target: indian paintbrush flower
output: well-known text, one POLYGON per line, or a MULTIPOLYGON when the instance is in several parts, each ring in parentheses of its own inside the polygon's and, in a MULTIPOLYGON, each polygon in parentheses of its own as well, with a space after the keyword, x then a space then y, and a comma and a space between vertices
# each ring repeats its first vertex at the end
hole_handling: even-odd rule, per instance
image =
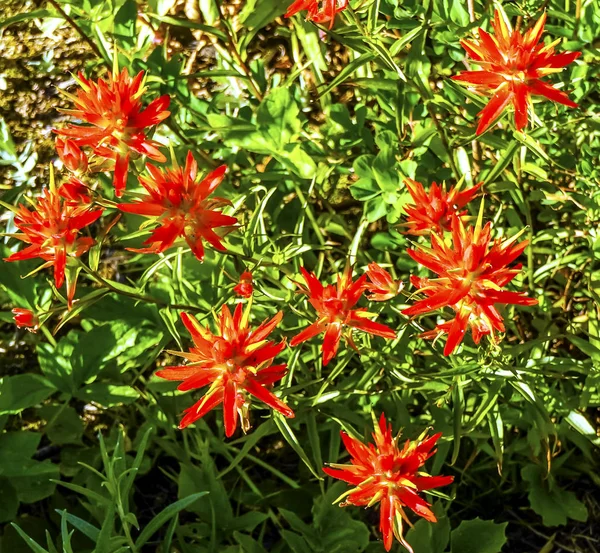
POLYGON ((348 264, 343 273, 337 276, 337 281, 336 285, 323 286, 314 274, 301 267, 300 270, 308 287, 301 290, 308 295, 308 300, 317 313, 318 319, 291 340, 290 345, 295 346, 324 332, 324 339, 322 348, 323 356, 323 365, 327 365, 336 355, 342 335, 350 347, 359 352, 352 338, 352 330, 357 329, 381 337, 391 339, 396 337, 395 331, 383 324, 370 320, 377 314, 367 312, 365 308, 353 308, 366 290, 366 275, 362 275, 356 281, 352 281, 352 269, 348 264))
POLYGON ((365 284, 368 294, 367 298, 371 301, 386 301, 397 296, 399 292, 403 289, 403 283, 399 280, 394 280, 388 271, 384 269, 375 262, 369 264, 366 273, 368 280, 365 284))
POLYGON ((145 242, 150 247, 130 250, 145 253, 160 253, 172 246, 178 237, 183 237, 196 257, 202 262, 204 255, 203 239, 220 251, 225 251, 221 236, 215 233, 214 228, 235 225, 237 218, 223 214, 217 209, 230 204, 228 200, 218 197, 208 198, 223 181, 227 167, 223 165, 213 171, 203 179, 199 179, 197 163, 189 151, 183 168, 174 163, 173 169, 162 170, 150 164, 146 166, 150 177, 140 176, 139 181, 147 193, 131 204, 118 204, 119 209, 126 212, 157 218, 159 225, 145 242))
POLYGON ((208 390, 198 402, 186 410, 178 428, 182 429, 195 422, 219 404, 223 404, 223 417, 226 437, 232 436, 236 430, 238 415, 244 432, 249 428, 249 408, 252 395, 287 417, 294 417, 293 411, 270 390, 272 384, 282 379, 286 372, 286 364, 273 365, 274 358, 285 349, 285 340, 278 343, 266 339, 282 320, 282 311, 253 330, 249 324, 251 301, 245 311, 240 303, 232 314, 225 304, 218 319, 218 333, 211 332, 209 328, 202 327, 193 316, 182 313, 182 321, 192 337, 194 344, 189 353, 171 352, 188 360, 188 365, 167 367, 156 372, 157 376, 168 380, 183 381, 178 387, 182 392, 209 386, 208 390))
POLYGON ((289 7, 284 17, 290 17, 302 11, 307 10, 306 20, 319 24, 327 22, 330 30, 333 26, 336 15, 347 8, 348 4, 348 0, 295 0, 289 7))
POLYGON ((253 281, 252 273, 248 271, 245 271, 241 274, 239 282, 233 289, 236 294, 241 297, 246 298, 250 298, 253 293, 253 288, 252 279, 253 281))
POLYGON ((30 246, 9 256, 6 261, 19 261, 36 258, 41 258, 45 262, 37 270, 53 266, 56 288, 61 288, 66 279, 67 285, 67 302, 70 309, 75 292, 78 269, 68 270, 69 258, 81 257, 96 242, 92 237, 79 236, 82 229, 92 224, 102 215, 103 209, 95 209, 88 205, 77 205, 64 199, 54 188, 53 177, 51 177, 51 189, 43 191, 31 210, 22 204, 15 210, 14 224, 22 232, 12 235, 30 246))
POLYGON ((476 133, 480 135, 487 130, 509 104, 513 105, 516 130, 521 130, 527 126, 528 116, 532 95, 542 96, 569 107, 577 107, 576 103, 570 100, 567 94, 541 79, 551 74, 559 72, 580 56, 581 52, 568 52, 556 54, 554 48, 561 39, 546 45, 540 42, 546 20, 546 13, 524 34, 518 29, 512 29, 509 21, 503 11, 496 10, 491 25, 495 33, 491 34, 480 28, 478 41, 462 40, 461 44, 474 63, 482 68, 478 71, 465 71, 451 78, 474 85, 477 90, 484 93, 492 93, 489 103, 479 114, 480 118, 476 133))
POLYGON ((444 355, 450 355, 462 341, 466 332, 470 327, 474 341, 477 345, 485 334, 494 338, 494 332, 505 332, 503 318, 496 308, 497 304, 512 304, 529 306, 538 304, 536 299, 527 297, 524 293, 501 290, 521 272, 521 265, 510 266, 526 248, 528 241, 517 242, 520 233, 509 239, 491 241, 491 222, 482 227, 482 210, 475 227, 466 227, 459 217, 453 216, 450 241, 444 240, 443 234, 431 233, 431 246, 408 250, 408 254, 418 263, 429 269, 438 276, 434 279, 411 276, 411 282, 418 292, 427 296, 402 312, 410 317, 434 311, 447 306, 455 311, 455 317, 450 321, 438 325, 434 331, 426 333, 423 337, 433 337, 447 332, 448 337, 444 350, 444 355))
POLYGON ((400 435, 392 436, 392 424, 388 425, 383 412, 379 421, 374 424, 373 443, 366 444, 342 431, 341 437, 350 457, 351 464, 340 464, 332 463, 323 469, 326 474, 354 486, 337 500, 343 501, 340 506, 352 505, 370 507, 379 502, 380 516, 380 529, 386 551, 391 551, 394 535, 402 545, 412 552, 412 548, 406 541, 403 534, 403 522, 410 524, 405 508, 409 509, 429 522, 436 522, 436 517, 430 508, 430 504, 419 495, 420 492, 448 485, 453 481, 453 476, 431 476, 421 470, 426 461, 437 451, 433 448, 441 436, 441 432, 428 438, 426 431, 415 441, 407 440, 402 448, 398 445, 400 435))
POLYGON ((13 318, 17 328, 25 328, 29 331, 35 333, 38 327, 39 323, 39 319, 31 310, 23 308, 13 308, 12 312, 14 316, 13 318))
POLYGON ((447 192, 445 186, 441 187, 433 181, 428 194, 422 184, 411 179, 406 179, 405 183, 414 203, 405 206, 404 209, 408 216, 405 226, 407 227, 406 234, 417 235, 427 235, 433 232, 441 232, 450 230, 450 225, 453 215, 463 216, 466 212, 458 212, 471 201, 477 193, 483 183, 479 183, 462 191, 459 185, 453 187, 447 192))
POLYGON ((146 129, 158 124, 170 115, 168 108, 170 101, 169 95, 164 95, 151 101, 145 109, 142 108, 142 101, 145 91, 145 75, 142 70, 133 78, 129 76, 126 68, 119 73, 115 70, 107 79, 89 80, 80 72, 76 79, 80 87, 75 95, 63 92, 75 105, 75 109, 62 111, 89 124, 89 126, 71 125, 55 131, 59 136, 68 138, 79 147, 90 147, 93 153, 100 158, 114 161, 114 183, 116 196, 120 197, 125 189, 130 160, 143 155, 162 163, 167 160, 159 150, 160 144, 146 137, 146 129))

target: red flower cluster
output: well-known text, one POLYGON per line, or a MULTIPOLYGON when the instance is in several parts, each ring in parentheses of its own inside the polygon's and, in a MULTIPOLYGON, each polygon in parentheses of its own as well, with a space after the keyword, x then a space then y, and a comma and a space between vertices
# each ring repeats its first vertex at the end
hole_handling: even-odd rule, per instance
POLYGON ((441 436, 441 432, 428 438, 424 432, 416 441, 407 440, 401 450, 398 445, 399 435, 392 436, 392 426, 387 424, 383 412, 378 423, 374 425, 373 442, 367 445, 342 431, 341 437, 351 458, 351 464, 331 464, 323 470, 330 476, 348 483, 354 487, 343 495, 340 499, 346 498, 341 505, 370 506, 380 502, 380 527, 386 551, 391 551, 394 535, 409 552, 414 551, 403 537, 403 520, 411 524, 403 507, 407 507, 420 516, 431 522, 436 522, 436 517, 430 509, 430 504, 419 496, 419 492, 449 485, 453 480, 453 476, 431 476, 420 470, 427 460, 436 452, 433 448, 441 436))
POLYGON ((63 93, 74 102, 76 109, 63 111, 92 125, 88 126, 68 125, 65 129, 55 130, 58 135, 69 138, 72 142, 67 146, 57 145, 59 154, 68 168, 81 165, 81 155, 73 154, 71 144, 75 147, 90 147, 93 153, 100 158, 114 162, 114 184, 117 198, 121 196, 126 186, 128 168, 131 159, 144 154, 155 161, 164 162, 167 158, 157 149, 160 145, 146 136, 145 129, 158 124, 169 116, 168 106, 170 102, 169 96, 165 95, 153 100, 146 109, 142 109, 142 97, 146 89, 144 85, 145 74, 143 70, 131 79, 126 68, 119 73, 114 73, 106 80, 100 79, 96 82, 86 79, 82 73, 78 74, 77 80, 81 88, 76 95, 63 93))
POLYGON ((253 286, 252 282, 253 280, 252 273, 248 271, 245 271, 241 274, 239 282, 233 289, 235 293, 239 296, 244 298, 248 298, 252 297, 253 291, 253 286))
POLYGON ((318 24, 329 23, 329 30, 333 27, 336 15, 347 8, 348 4, 348 0, 295 0, 289 7, 284 17, 290 17, 306 9, 307 13, 306 19, 318 24))
POLYGON ((404 208, 408 216, 406 234, 417 235, 427 235, 433 232, 442 233, 449 230, 453 215, 461 217, 467 212, 458 212, 474 198, 483 183, 479 183, 472 187, 461 191, 459 186, 454 187, 448 192, 433 181, 429 193, 426 192, 422 184, 411 179, 406 179, 405 183, 413 200, 414 204, 410 204, 404 208))
POLYGON ((195 422, 216 406, 223 403, 223 416, 226 437, 232 436, 236 430, 238 414, 244 431, 249 429, 249 414, 250 396, 254 396, 287 417, 294 417, 293 411, 270 391, 270 386, 284 377, 286 373, 286 364, 273 365, 274 358, 285 348, 285 341, 276 343, 266 340, 282 319, 282 312, 253 330, 249 327, 250 303, 244 313, 241 303, 236 306, 233 316, 227 306, 223 306, 219 321, 219 334, 214 334, 207 328, 202 327, 195 318, 185 313, 182 314, 182 321, 192 337, 194 344, 189 353, 174 353, 190 361, 186 366, 168 367, 157 372, 157 376, 168 380, 183 381, 177 389, 184 391, 210 386, 203 398, 187 410, 180 424, 182 429, 195 422))
MULTIPOLYGON (((15 214, 14 223, 21 232, 13 236, 30 245, 5 259, 10 262, 36 258, 40 258, 46 262, 38 269, 54 266, 55 287, 60 288, 64 284, 68 257, 80 257, 96 242, 92 237, 79 237, 80 230, 96 221, 102 214, 103 210, 84 205, 75 205, 66 201, 54 190, 45 190, 32 211, 21 204, 15 214)), ((75 294, 77 270, 67 273, 67 300, 69 309, 75 294)))
POLYGON ((369 320, 375 315, 364 308, 353 309, 365 291, 366 287, 365 283, 367 276, 363 275, 355 281, 352 280, 352 270, 348 264, 343 274, 337 276, 337 285, 323 286, 314 274, 301 267, 301 271, 308 288, 302 288, 302 292, 306 293, 309 297, 309 302, 318 313, 318 320, 301 332, 291 340, 290 345, 295 346, 325 331, 322 349, 323 355, 323 366, 327 365, 336 355, 344 328, 348 329, 344 337, 349 346, 359 352, 352 338, 352 329, 355 328, 371 334, 390 339, 397 337, 395 331, 385 325, 369 320))
POLYGON ((452 308, 456 314, 453 320, 438 325, 435 330, 424 336, 429 337, 449 333, 443 354, 450 355, 462 341, 467 329, 471 329, 474 341, 478 344, 483 336, 505 331, 502 317, 495 306, 499 304, 536 305, 538 301, 521 293, 502 290, 522 270, 520 265, 508 267, 524 250, 528 242, 517 243, 519 234, 510 239, 491 241, 491 225, 489 221, 482 229, 480 217, 475 227, 465 227, 461 219, 455 216, 452 220, 451 231, 451 243, 447 243, 441 234, 431 233, 431 248, 408 249, 408 254, 416 261, 439 276, 435 279, 411 277, 411 283, 426 297, 403 311, 405 315, 414 316, 434 311, 446 306, 452 308))
POLYGON ((371 301, 386 301, 397 296, 399 292, 403 289, 403 283, 399 280, 394 280, 388 271, 379 266, 378 264, 373 262, 369 264, 366 273, 369 282, 365 283, 366 290, 369 294, 367 298, 371 301))
POLYGON ((29 331, 34 333, 37 331, 39 324, 39 319, 31 310, 22 308, 13 308, 12 312, 14 316, 13 318, 18 329, 19 328, 25 328, 29 331))
POLYGON ((195 256, 202 262, 204 255, 203 238, 217 250, 226 251, 219 236, 214 232, 214 228, 234 225, 238 220, 234 217, 225 215, 216 209, 231 203, 227 200, 219 197, 208 198, 223 180, 227 167, 223 165, 212 172, 203 179, 199 181, 197 163, 190 152, 188 152, 185 167, 181 168, 175 163, 173 168, 164 171, 150 164, 146 166, 150 177, 139 176, 139 181, 148 193, 132 204, 118 204, 120 210, 130 213, 159 218, 160 224, 145 242, 150 247, 143 249, 131 249, 143 253, 160 253, 171 247, 178 237, 184 237, 195 256))
POLYGON ((533 27, 523 34, 517 29, 513 31, 504 13, 496 10, 492 23, 493 35, 479 28, 479 41, 462 40, 461 44, 473 61, 483 69, 476 71, 466 71, 451 78, 473 84, 479 90, 485 93, 492 91, 493 95, 485 108, 479 113, 480 119, 476 134, 481 135, 496 120, 507 106, 512 103, 515 113, 515 125, 518 131, 526 127, 528 120, 528 109, 531 105, 530 95, 543 96, 551 100, 570 107, 577 107, 577 104, 570 100, 566 94, 541 79, 546 76, 560 71, 580 56, 580 52, 555 53, 554 47, 560 40, 547 45, 540 43, 546 19, 545 12, 533 27))

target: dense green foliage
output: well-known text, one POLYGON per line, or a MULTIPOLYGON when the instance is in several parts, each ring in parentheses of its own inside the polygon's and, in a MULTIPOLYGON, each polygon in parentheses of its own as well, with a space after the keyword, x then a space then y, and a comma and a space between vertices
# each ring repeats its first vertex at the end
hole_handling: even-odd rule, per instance
MULTIPOLYGON (((139 216, 124 214, 118 221, 111 175, 97 173, 105 213, 91 230, 98 243, 85 257, 72 310, 46 270, 25 278, 40 262, 2 263, 0 290, 2 305, 0 388, 0 553, 93 553, 382 552, 376 511, 331 504, 348 488, 321 472, 325 463, 348 462, 339 431, 370 439, 373 414, 384 413, 405 438, 416 439, 428 426, 444 434, 427 472, 454 475, 454 484, 431 493, 438 524, 419 520, 406 534, 416 553, 600 552, 596 529, 600 523, 598 463, 600 388, 600 168, 599 2, 584 0, 504 2, 506 14, 526 27, 547 11, 546 42, 562 38, 557 50, 583 52, 577 62, 552 77, 580 106, 574 110, 548 101, 535 102, 536 119, 522 132, 513 129, 511 113, 480 137, 474 136, 478 113, 488 100, 449 78, 466 69, 461 41, 488 24, 495 6, 479 1, 353 0, 329 31, 299 17, 282 18, 289 1, 249 0, 241 5, 209 0, 178 2, 171 0, 58 0, 6 18, 0 24, 8 41, 30 24, 46 39, 61 30, 89 46, 90 57, 78 69, 94 80, 110 71, 116 56, 119 67, 147 71, 147 99, 169 94, 171 115, 153 135, 182 164, 189 149, 205 173, 224 162, 230 170, 217 193, 233 202, 227 210, 240 225, 226 236, 224 254, 208 247, 202 264, 183 243, 159 255, 132 253, 148 235, 139 216), (359 355, 343 343, 336 358, 324 368, 321 359, 322 336, 280 354, 290 371, 275 388, 297 415, 288 420, 259 402, 252 403, 250 432, 225 439, 220 406, 187 430, 176 429, 182 412, 200 397, 197 392, 177 392, 177 384, 155 377, 157 368, 180 363, 169 351, 187 351, 191 337, 180 322, 180 312, 193 313, 202 324, 212 324, 213 314, 240 301, 232 290, 244 269, 254 273, 252 321, 255 326, 281 309, 285 316, 274 337, 289 339, 317 318, 300 289, 302 265, 330 284, 350 260, 358 274, 375 260, 405 283, 404 293, 385 303, 361 303, 399 333, 394 341, 355 332, 359 355), (403 208, 410 200, 403 180, 471 185, 483 181, 483 213, 498 238, 523 232, 531 243, 522 258, 523 271, 509 286, 539 300, 538 306, 503 308, 507 331, 499 345, 484 338, 478 347, 468 335, 453 356, 442 355, 444 338, 432 342, 418 337, 444 317, 432 315, 410 320, 400 312, 414 301, 409 275, 432 276, 408 256, 406 249, 427 239, 402 234, 403 208), (39 313, 42 327, 36 334, 14 328, 11 308, 27 308, 39 313)), ((10 124, 0 121, 0 163, 8 171, 2 202, 15 205, 37 195, 50 176, 36 177, 34 144, 12 138, 10 124)), ((130 173, 125 201, 141 190, 134 173, 144 169, 141 158, 130 173)), ((30 71, 61 74, 46 53, 30 71)), ((23 246, 8 237, 1 246, 3 258, 23 246)), ((5 233, 16 232, 9 209, 2 218, 5 233)), ((467 207, 475 221, 480 198, 467 207)), ((55 113, 54 127, 64 126, 65 117, 55 113)), ((0 82, 11 93, 10 75, 0 82)))

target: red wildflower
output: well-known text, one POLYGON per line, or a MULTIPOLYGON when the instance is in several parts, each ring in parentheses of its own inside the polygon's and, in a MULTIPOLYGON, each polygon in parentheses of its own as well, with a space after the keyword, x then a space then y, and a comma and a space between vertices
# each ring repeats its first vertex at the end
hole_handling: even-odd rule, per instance
POLYGON ((144 85, 144 71, 139 72, 133 79, 129 75, 127 69, 123 69, 121 73, 114 73, 106 80, 100 79, 96 82, 87 79, 80 72, 77 79, 81 88, 76 95, 64 94, 75 103, 76 109, 65 112, 90 124, 92 126, 82 126, 70 125, 63 129, 55 130, 57 134, 70 138, 78 147, 89 146, 95 154, 101 158, 114 161, 114 184, 117 198, 121 196, 126 185, 127 175, 130 159, 143 155, 163 163, 167 158, 157 149, 161 144, 147 138, 144 129, 156 125, 168 117, 170 113, 167 109, 170 99, 168 95, 164 95, 150 102, 146 109, 142 109, 142 97, 146 89, 144 85))
POLYGON ((225 433, 228 438, 236 431, 238 413, 244 432, 249 428, 248 416, 250 396, 254 396, 287 417, 294 417, 293 411, 270 391, 269 387, 286 374, 286 364, 272 365, 274 359, 285 347, 285 340, 277 344, 266 339, 282 319, 282 311, 253 330, 249 326, 250 302, 245 312, 239 303, 232 316, 227 306, 223 306, 219 321, 219 334, 214 334, 207 328, 203 328, 194 317, 182 312, 182 320, 192 337, 194 344, 189 353, 175 353, 189 361, 189 365, 168 367, 157 372, 158 377, 182 382, 177 389, 184 391, 210 386, 203 398, 187 410, 178 428, 183 429, 199 419, 222 402, 225 433))
POLYGON ((57 136, 55 146, 59 157, 67 169, 72 172, 78 174, 87 172, 88 167, 88 159, 86 154, 72 139, 63 139, 57 136))
POLYGON ((383 412, 378 423, 374 425, 375 431, 372 435, 375 443, 365 444, 342 431, 341 437, 351 457, 351 464, 330 464, 330 468, 323 469, 329 476, 351 484, 354 488, 345 493, 340 499, 347 498, 340 505, 370 506, 380 501, 380 527, 386 551, 390 551, 394 536, 412 553, 412 549, 403 537, 403 520, 411 524, 403 507, 407 507, 431 523, 437 521, 427 502, 418 495, 421 491, 433 489, 450 484, 453 480, 453 476, 431 476, 419 470, 432 455, 436 452, 433 448, 440 437, 441 433, 427 438, 425 431, 416 442, 407 440, 401 450, 398 446, 399 435, 392 437, 392 426, 387 424, 383 412))
POLYGON ((319 24, 325 23, 329 22, 329 29, 332 28, 337 14, 346 9, 349 0, 295 0, 289 7, 284 17, 290 17, 304 10, 307 10, 306 20, 319 24))
POLYGON ((483 92, 494 91, 488 105, 478 114, 481 118, 476 132, 477 136, 486 131, 508 104, 512 103, 515 111, 515 125, 518 131, 526 127, 528 120, 528 108, 531 104, 530 95, 538 95, 570 107, 577 107, 577 104, 570 100, 565 92, 559 90, 541 79, 549 74, 559 72, 580 56, 580 52, 555 53, 554 48, 560 41, 560 39, 548 45, 539 44, 546 20, 545 12, 535 25, 523 34, 518 29, 512 30, 509 22, 504 13, 496 10, 492 21, 493 35, 480 28, 478 41, 461 40, 461 44, 467 53, 482 70, 476 71, 466 71, 451 78, 472 84, 483 92))
POLYGON ((450 230, 450 225, 453 215, 463 216, 466 212, 459 213, 459 210, 469 203, 477 193, 483 183, 479 183, 472 187, 461 191, 459 185, 446 192, 445 186, 441 187, 433 182, 428 194, 422 184, 411 179, 406 179, 405 183, 414 203, 408 205, 404 208, 408 216, 406 234, 417 235, 426 235, 433 231, 440 232, 450 230))
POLYGON ((368 299, 371 301, 386 301, 397 296, 399 292, 403 289, 403 283, 399 280, 394 280, 388 271, 379 266, 378 264, 373 262, 369 264, 366 274, 370 282, 366 282, 366 288, 369 293, 368 299))
POLYGON ((248 271, 246 271, 241 274, 239 283, 233 288, 234 292, 238 295, 244 298, 249 298, 253 295, 252 273, 248 271))
POLYGON ((39 319, 31 310, 22 308, 15 308, 11 310, 14 315, 14 319, 15 323, 18 328, 25 328, 31 332, 36 332, 39 324, 39 319))
POLYGON ((203 239, 210 243, 215 249, 222 251, 227 250, 221 242, 222 238, 214 232, 214 228, 233 225, 238 222, 235 217, 225 215, 215 209, 231 203, 227 200, 219 197, 207 198, 223 181, 227 166, 221 166, 199 181, 197 164, 191 153, 188 152, 185 167, 181 168, 175 163, 173 168, 164 171, 150 164, 146 166, 151 177, 140 176, 139 181, 148 193, 132 204, 118 204, 119 209, 126 212, 159 218, 160 224, 143 244, 150 244, 149 249, 132 249, 132 251, 157 253, 162 252, 171 246, 178 237, 184 237, 196 257, 202 262, 204 255, 203 239))
MULTIPOLYGON (((65 280, 65 271, 69 257, 80 257, 96 242, 90 237, 78 237, 79 231, 97 220, 102 215, 103 209, 93 209, 89 206, 75 205, 64 201, 55 190, 45 190, 32 211, 21 204, 15 214, 14 222, 21 232, 13 236, 29 244, 26 248, 9 256, 5 261, 19 261, 38 257, 46 261, 39 269, 54 266, 55 286, 60 289, 65 280)), ((77 271, 67 273, 67 292, 68 308, 72 303, 76 286, 77 271)))
POLYGON ((75 205, 84 204, 90 204, 92 201, 89 188, 80 180, 76 177, 73 176, 58 188, 58 195, 75 205))
POLYGON ((452 221, 451 244, 446 243, 441 234, 431 233, 431 248, 408 249, 408 254, 416 261, 438 275, 435 279, 411 277, 412 285, 427 296, 402 312, 406 315, 415 316, 449 306, 456 312, 455 318, 436 327, 436 331, 426 333, 425 338, 437 334, 448 333, 448 338, 444 351, 445 356, 451 354, 462 341, 467 328, 471 329, 474 341, 478 345, 483 335, 493 335, 493 331, 504 332, 503 318, 494 306, 498 304, 537 305, 537 300, 520 293, 502 290, 521 271, 521 265, 508 267, 524 250, 529 241, 517 242, 519 234, 509 239, 491 241, 491 222, 481 228, 481 213, 477 225, 466 229, 460 218, 454 217, 452 221))
POLYGON ((295 346, 325 331, 322 349, 323 353, 323 366, 327 365, 336 355, 343 330, 346 326, 347 331, 344 337, 349 346, 359 352, 352 338, 352 329, 356 328, 365 332, 385 338, 392 339, 396 337, 395 331, 385 325, 368 319, 376 315, 368 312, 365 308, 353 309, 365 290, 366 275, 362 275, 357 281, 353 282, 351 269, 348 264, 343 274, 337 276, 337 285, 323 286, 315 276, 302 267, 300 269, 308 288, 301 291, 309 296, 309 302, 317 312, 318 320, 305 329, 291 340, 290 345, 295 346))

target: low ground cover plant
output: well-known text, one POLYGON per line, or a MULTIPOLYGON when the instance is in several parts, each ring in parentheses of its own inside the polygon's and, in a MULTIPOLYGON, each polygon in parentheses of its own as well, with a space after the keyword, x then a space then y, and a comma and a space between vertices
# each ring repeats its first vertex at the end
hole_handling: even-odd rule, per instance
MULTIPOLYGON (((70 553, 355 552, 451 553, 592 552, 600 550, 598 486, 600 332, 596 273, 600 136, 598 127, 600 6, 593 2, 512 2, 252 0, 242 4, 207 0, 51 0, 4 8, 0 22, 4 47, 31 35, 54 47, 26 62, 33 75, 48 74, 46 128, 20 141, 12 137, 21 127, 8 111, 0 127, 4 240, 0 276, 3 362, 0 372, 0 552, 70 553), (60 37, 77 42, 86 55, 61 71, 60 37)), ((8 64, 0 80, 9 102, 20 90, 8 64)))

